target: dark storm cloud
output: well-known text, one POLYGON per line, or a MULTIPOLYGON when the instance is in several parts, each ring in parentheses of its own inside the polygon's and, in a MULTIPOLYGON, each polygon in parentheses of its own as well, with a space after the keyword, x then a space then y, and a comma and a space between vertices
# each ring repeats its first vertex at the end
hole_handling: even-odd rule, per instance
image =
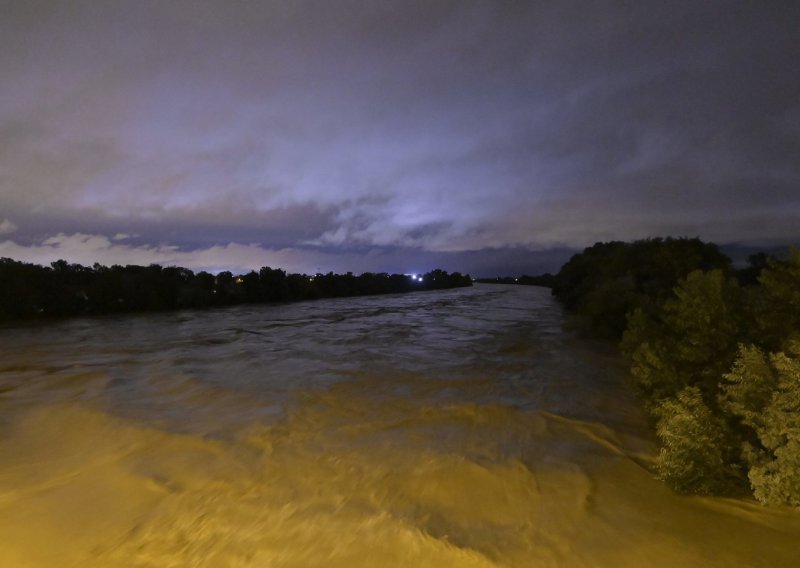
POLYGON ((3 2, 0 30, 0 220, 7 249, 19 254, 55 235, 103 235, 107 241, 59 238, 75 247, 87 242, 113 256, 117 232, 133 236, 123 243, 142 255, 161 246, 187 252, 237 245, 253 254, 253 265, 277 251, 312 270, 321 257, 332 269, 375 268, 387 259, 465 260, 465 269, 536 262, 550 253, 603 240, 666 234, 697 236, 724 242, 785 242, 797 240, 800 214, 800 43, 797 32, 800 10, 794 2, 646 2, 295 2, 3 2))

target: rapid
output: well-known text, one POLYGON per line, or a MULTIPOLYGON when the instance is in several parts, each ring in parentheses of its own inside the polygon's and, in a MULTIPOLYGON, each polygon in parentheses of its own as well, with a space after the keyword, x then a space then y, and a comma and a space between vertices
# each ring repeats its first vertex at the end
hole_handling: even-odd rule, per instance
POLYGON ((467 289, 199 311, 73 319, 56 322, 7 325, 0 328, 0 567, 325 567, 800 566, 800 511, 763 507, 752 500, 678 496, 654 478, 650 470, 656 449, 652 434, 626 384, 626 368, 612 348, 580 340, 562 330, 562 313, 545 288, 480 284, 467 289))

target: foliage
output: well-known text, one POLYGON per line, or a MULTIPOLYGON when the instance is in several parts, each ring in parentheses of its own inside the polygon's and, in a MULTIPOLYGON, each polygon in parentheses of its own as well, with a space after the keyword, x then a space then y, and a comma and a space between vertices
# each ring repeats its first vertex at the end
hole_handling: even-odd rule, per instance
POLYGON ((665 301, 659 311, 650 318, 640 309, 631 314, 621 345, 623 352, 630 358, 639 393, 645 400, 656 404, 665 397, 673 396, 686 386, 698 386, 708 401, 713 400, 718 379, 730 366, 734 359, 743 324, 740 290, 735 280, 718 269, 709 272, 693 271, 673 290, 673 297, 665 301))
POLYGON ((745 286, 753 286, 759 284, 759 278, 764 269, 767 268, 770 262, 777 260, 774 256, 763 252, 753 254, 747 257, 748 266, 738 271, 737 275, 740 285, 745 286))
POLYGON ((624 313, 620 350, 629 360, 636 390, 655 425, 662 447, 656 463, 657 475, 681 492, 728 493, 748 481, 754 496, 765 504, 787 504, 800 507, 800 289, 800 251, 794 249, 785 261, 763 254, 750 256, 750 265, 736 273, 713 245, 706 245, 695 239, 656 239, 631 243, 600 243, 573 257, 557 275, 553 293, 597 335, 613 336, 624 313))
POLYGON ((736 359, 730 371, 724 375, 720 383, 720 406, 723 410, 739 417, 743 425, 752 429, 757 430, 763 426, 763 411, 768 406, 777 382, 774 371, 771 366, 768 358, 761 349, 752 345, 741 345, 736 359))
POLYGON ((750 469, 748 476, 756 499, 768 504, 788 504, 800 507, 800 341, 789 342, 787 352, 779 352, 768 356, 756 346, 742 346, 737 359, 731 371, 723 377, 720 387, 720 405, 728 412, 739 417, 743 426, 755 434, 755 442, 743 441, 743 454, 750 469))
POLYGON ((681 491, 701 493, 726 493, 734 487, 739 472, 745 473, 755 497, 764 503, 800 506, 800 344, 790 338, 800 330, 800 256, 795 250, 787 261, 769 260, 760 273, 757 285, 742 288, 722 271, 690 272, 655 313, 647 314, 641 309, 631 313, 621 347, 630 360, 638 389, 646 407, 657 419, 662 448, 657 464, 659 476, 681 491), (786 344, 784 352, 775 349, 786 344))
POLYGON ((686 387, 675 396, 662 402, 657 411, 659 416, 657 434, 663 444, 656 462, 658 477, 667 482, 678 491, 701 494, 714 494, 724 490, 731 485, 731 480, 736 478, 735 468, 726 463, 726 440, 725 425, 705 404, 700 390, 696 387, 686 387))
POLYGON ((694 270, 722 269, 725 273, 730 272, 730 259, 720 252, 716 245, 688 238, 657 238, 636 241, 632 243, 616 242, 598 243, 573 256, 561 269, 554 279, 551 293, 574 314, 573 324, 579 329, 591 335, 619 339, 626 327, 628 314, 638 308, 648 313, 656 310, 659 305, 668 298, 679 281, 694 270))
POLYGON ((512 277, 508 276, 504 277, 486 278, 480 278, 476 280, 478 283, 496 284, 529 285, 551 288, 554 286, 555 280, 555 276, 549 273, 545 273, 537 276, 524 275, 519 277, 512 277))
POLYGON ((760 343, 764 344, 772 351, 778 351, 788 336, 800 330, 800 249, 793 249, 786 261, 771 260, 759 275, 759 288, 761 292, 755 299, 752 317, 754 326, 760 338, 760 343))
POLYGON ((133 265, 105 267, 98 264, 88 267, 59 260, 46 267, 0 258, 0 321, 26 318, 164 310, 183 308, 217 306, 246 303, 296 301, 317 298, 396 293, 466 286, 472 286, 471 278, 457 273, 450 274, 437 269, 416 280, 404 275, 365 273, 357 277, 351 273, 343 275, 330 273, 323 275, 288 274, 282 270, 265 267, 258 271, 236 276, 229 272, 221 272, 215 276, 206 272, 194 273, 190 270, 178 267, 163 267, 154 264, 146 267, 133 265))

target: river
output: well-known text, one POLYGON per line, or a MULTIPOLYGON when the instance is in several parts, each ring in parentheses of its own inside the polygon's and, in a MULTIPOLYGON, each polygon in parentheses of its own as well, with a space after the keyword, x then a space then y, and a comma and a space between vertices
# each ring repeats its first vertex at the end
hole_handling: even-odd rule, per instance
POLYGON ((54 323, 6 325, 0 329, 0 567, 327 567, 800 566, 800 511, 765 508, 750 500, 676 496, 649 472, 656 449, 652 435, 625 383, 625 367, 610 348, 581 341, 562 331, 562 312, 542 288, 486 285, 448 291, 157 314, 71 319, 54 323))

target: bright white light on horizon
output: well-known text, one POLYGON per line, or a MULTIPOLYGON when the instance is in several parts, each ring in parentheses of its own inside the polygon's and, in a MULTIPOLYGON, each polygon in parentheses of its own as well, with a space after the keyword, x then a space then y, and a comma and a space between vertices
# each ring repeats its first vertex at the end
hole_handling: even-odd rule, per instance
POLYGON ((422 283, 424 280, 423 276, 415 273, 405 273, 404 275, 409 278, 413 281, 422 283))

